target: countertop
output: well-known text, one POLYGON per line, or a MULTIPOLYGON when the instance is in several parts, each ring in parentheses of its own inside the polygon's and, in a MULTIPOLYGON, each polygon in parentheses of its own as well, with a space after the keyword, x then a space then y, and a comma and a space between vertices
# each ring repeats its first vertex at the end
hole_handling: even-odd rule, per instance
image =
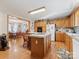
POLYGON ((44 33, 46 32, 42 33, 32 32, 33 33, 29 32, 32 33, 28 36, 34 37, 43 38, 47 36, 48 35, 52 35, 49 33, 44 33))
POLYGON ((77 39, 75 40, 79 41, 79 33, 71 33, 67 32, 65 33, 73 38, 71 39, 77 39))

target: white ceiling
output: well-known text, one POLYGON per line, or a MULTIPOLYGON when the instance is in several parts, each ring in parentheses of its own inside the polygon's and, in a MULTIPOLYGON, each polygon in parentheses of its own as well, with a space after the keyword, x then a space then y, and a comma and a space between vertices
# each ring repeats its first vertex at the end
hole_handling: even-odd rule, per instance
POLYGON ((8 14, 14 16, 20 16, 25 18, 29 18, 33 20, 39 19, 42 18, 52 18, 61 17, 69 15, 76 5, 79 6, 77 5, 79 1, 79 0, 0 0, 0 10, 7 13, 8 14), (46 11, 44 12, 33 15, 28 14, 28 11, 30 11, 34 9, 41 8, 39 7, 43 7, 44 5, 46 7, 46 11))

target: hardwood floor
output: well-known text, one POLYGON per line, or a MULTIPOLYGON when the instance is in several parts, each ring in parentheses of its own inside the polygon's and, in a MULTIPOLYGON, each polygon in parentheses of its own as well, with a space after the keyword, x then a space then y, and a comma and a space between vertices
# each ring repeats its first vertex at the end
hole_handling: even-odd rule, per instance
MULTIPOLYGON (((34 58, 32 58, 31 55, 31 51, 30 51, 27 49, 22 47, 23 43, 23 39, 22 38, 20 39, 13 40, 15 39, 9 40, 9 44, 10 48, 8 50, 4 51, 0 51, 0 59, 36 59, 34 58)), ((58 59, 56 57, 56 53, 54 45, 53 44, 50 50, 44 59, 58 59)), ((39 59, 39 58, 35 58, 37 59, 39 59)), ((39 50, 38 52, 40 52, 39 50)))

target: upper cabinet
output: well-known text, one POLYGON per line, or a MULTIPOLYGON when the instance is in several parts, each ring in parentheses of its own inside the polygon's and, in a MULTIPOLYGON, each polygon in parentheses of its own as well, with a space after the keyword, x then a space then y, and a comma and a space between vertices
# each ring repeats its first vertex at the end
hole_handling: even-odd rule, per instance
POLYGON ((67 16, 67 17, 55 19, 56 20, 50 20, 49 23, 51 24, 53 24, 51 23, 56 24, 57 27, 73 27, 73 19, 71 19, 71 16, 67 16))
POLYGON ((46 29, 46 25, 47 23, 52 24, 56 24, 57 27, 70 27, 79 26, 79 8, 76 9, 78 10, 76 10, 69 15, 69 16, 61 18, 54 19, 48 20, 44 21, 46 20, 35 21, 34 26, 34 31, 36 32, 37 31, 37 27, 41 27, 40 26, 43 28, 43 32, 47 31, 44 29, 46 29))
POLYGON ((79 26, 79 8, 77 8, 71 15, 71 19, 73 23, 72 22, 73 26, 79 26))
POLYGON ((53 23, 56 24, 57 27, 70 27, 79 26, 79 8, 78 8, 68 16, 63 18, 59 18, 54 20, 49 21, 49 23, 53 23))
POLYGON ((79 8, 75 11, 74 15, 75 13, 74 17, 75 15, 75 26, 79 26, 79 8))

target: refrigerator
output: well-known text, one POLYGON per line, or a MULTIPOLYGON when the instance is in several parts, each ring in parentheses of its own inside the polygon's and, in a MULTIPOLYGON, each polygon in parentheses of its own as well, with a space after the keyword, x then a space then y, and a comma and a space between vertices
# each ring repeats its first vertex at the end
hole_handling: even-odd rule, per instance
POLYGON ((46 32, 51 34, 51 41, 55 41, 56 31, 56 25, 54 24, 47 24, 46 28, 46 32))

